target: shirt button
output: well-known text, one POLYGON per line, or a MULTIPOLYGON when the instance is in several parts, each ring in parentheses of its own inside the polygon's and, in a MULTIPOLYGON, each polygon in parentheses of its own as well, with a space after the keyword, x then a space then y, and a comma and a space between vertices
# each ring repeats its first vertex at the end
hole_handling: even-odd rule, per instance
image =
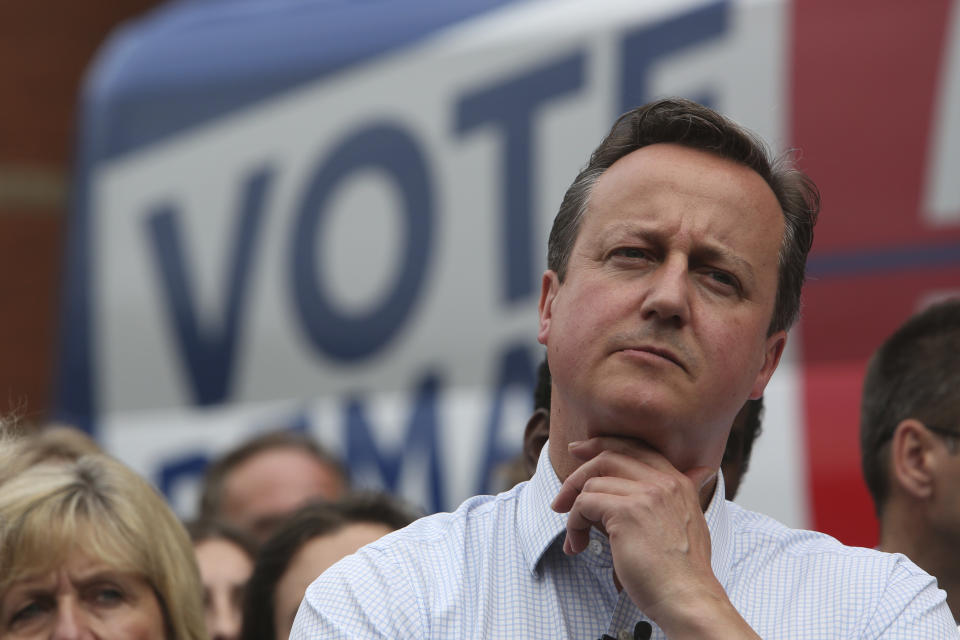
POLYGON ((618 634, 618 640, 633 640, 633 635, 629 630, 623 629, 618 634))
POLYGON ((603 547, 602 549, 602 545, 599 540, 594 539, 589 542, 588 547, 589 551, 594 555, 598 555, 602 553, 603 547))

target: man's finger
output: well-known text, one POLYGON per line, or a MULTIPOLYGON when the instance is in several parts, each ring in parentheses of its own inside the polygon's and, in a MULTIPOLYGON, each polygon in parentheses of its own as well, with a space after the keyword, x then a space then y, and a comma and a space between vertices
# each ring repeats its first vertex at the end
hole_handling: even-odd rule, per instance
MULTIPOLYGON (((563 512, 569 510, 577 497, 583 490, 584 485, 593 478, 609 477, 620 478, 636 481, 654 481, 659 471, 630 456, 611 452, 603 452, 602 454, 586 462, 572 472, 564 482, 552 505, 554 511, 563 512)), ((671 472, 676 473, 671 465, 671 472)))
POLYGON ((590 529, 601 524, 604 514, 614 508, 615 501, 620 497, 603 493, 590 493, 580 494, 568 516, 566 538, 564 544, 564 552, 569 555, 574 555, 583 551, 588 546, 590 529))
POLYGON ((591 460, 604 451, 610 451, 634 458, 656 469, 663 471, 669 471, 674 469, 673 465, 659 452, 640 439, 610 436, 600 436, 585 440, 569 443, 568 449, 572 456, 584 461, 591 460))

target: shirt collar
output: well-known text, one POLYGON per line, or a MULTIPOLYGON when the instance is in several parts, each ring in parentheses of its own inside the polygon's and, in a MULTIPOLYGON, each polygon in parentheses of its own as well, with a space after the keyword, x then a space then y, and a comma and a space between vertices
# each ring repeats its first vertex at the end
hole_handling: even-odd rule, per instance
POLYGON ((524 562, 531 573, 536 574, 538 565, 543 555, 559 536, 565 533, 567 516, 553 511, 550 506, 560 490, 561 483, 549 458, 549 441, 542 448, 535 473, 520 495, 517 518, 518 538, 524 557, 524 562))
POLYGON ((725 487, 722 472, 717 470, 717 480, 713 496, 704 514, 711 537, 711 565, 715 575, 722 586, 726 589, 732 563, 733 543, 733 534, 728 504, 725 498, 725 487))
MULTIPOLYGON (((523 552, 525 565, 531 573, 536 574, 540 560, 552 544, 565 533, 567 516, 553 511, 550 506, 562 487, 549 456, 549 442, 542 449, 534 475, 521 493, 519 500, 517 522, 519 544, 523 552)), ((729 511, 726 502, 722 474, 718 469, 715 490, 704 516, 711 536, 711 564, 715 575, 720 583, 726 587, 731 563, 733 542, 729 511)))

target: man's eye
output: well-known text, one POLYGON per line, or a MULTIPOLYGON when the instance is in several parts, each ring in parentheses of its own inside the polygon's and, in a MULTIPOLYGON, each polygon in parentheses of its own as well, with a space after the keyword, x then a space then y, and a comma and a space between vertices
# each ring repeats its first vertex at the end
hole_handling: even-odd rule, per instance
POLYGON ((727 272, 715 270, 708 271, 708 276, 715 282, 721 285, 730 287, 735 289, 739 289, 739 283, 735 277, 727 272))
POLYGON ((622 257, 632 259, 644 259, 649 258, 648 252, 643 249, 635 247, 620 247, 611 252, 612 256, 622 257))

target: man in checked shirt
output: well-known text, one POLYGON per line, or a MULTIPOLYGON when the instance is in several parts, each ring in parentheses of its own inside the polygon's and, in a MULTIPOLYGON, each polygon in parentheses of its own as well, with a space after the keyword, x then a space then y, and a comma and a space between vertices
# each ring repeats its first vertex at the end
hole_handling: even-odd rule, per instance
POLYGON ((817 189, 802 173, 770 159, 762 143, 726 117, 688 100, 667 98, 622 115, 567 192, 551 231, 539 305, 539 341, 545 345, 553 378, 549 439, 532 480, 500 495, 470 498, 454 513, 430 516, 369 546, 328 570, 306 591, 291 638, 501 638, 594 640, 599 637, 694 639, 727 638, 956 638, 957 630, 935 580, 901 556, 847 547, 819 533, 794 530, 725 501, 720 463, 730 425, 746 399, 759 397, 777 366, 798 311, 806 259, 819 206, 817 189))

